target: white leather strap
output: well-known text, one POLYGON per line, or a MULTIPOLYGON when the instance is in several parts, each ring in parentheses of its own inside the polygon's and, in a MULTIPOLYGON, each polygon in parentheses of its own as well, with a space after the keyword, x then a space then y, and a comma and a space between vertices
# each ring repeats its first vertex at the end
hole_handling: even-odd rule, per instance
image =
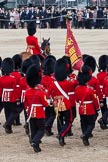
POLYGON ((54 80, 54 83, 58 89, 62 94, 65 98, 69 100, 69 97, 66 93, 61 87, 56 80, 55 82, 54 80))

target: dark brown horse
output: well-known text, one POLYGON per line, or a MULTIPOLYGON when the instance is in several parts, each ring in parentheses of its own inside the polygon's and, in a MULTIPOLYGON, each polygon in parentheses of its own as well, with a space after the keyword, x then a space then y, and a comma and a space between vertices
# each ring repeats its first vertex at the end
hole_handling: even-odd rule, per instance
POLYGON ((51 38, 45 39, 43 37, 43 42, 41 44, 42 53, 45 57, 46 56, 50 55, 50 50, 51 52, 50 45, 50 41, 49 43, 50 39, 51 38))

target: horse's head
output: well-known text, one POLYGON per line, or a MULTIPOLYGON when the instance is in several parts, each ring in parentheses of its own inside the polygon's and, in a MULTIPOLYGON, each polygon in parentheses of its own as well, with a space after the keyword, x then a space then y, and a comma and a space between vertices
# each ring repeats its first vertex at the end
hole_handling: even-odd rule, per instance
POLYGON ((41 44, 41 48, 43 52, 44 55, 46 56, 50 55, 50 41, 49 43, 50 38, 46 39, 43 38, 43 42, 41 44))

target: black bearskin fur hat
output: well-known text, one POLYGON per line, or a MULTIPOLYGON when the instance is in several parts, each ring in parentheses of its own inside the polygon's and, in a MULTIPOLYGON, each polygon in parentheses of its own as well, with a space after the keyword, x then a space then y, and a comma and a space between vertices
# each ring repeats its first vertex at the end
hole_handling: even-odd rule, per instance
POLYGON ((52 59, 56 61, 56 57, 52 55, 48 55, 45 59, 46 60, 51 58, 52 59))
POLYGON ((73 71, 72 68, 70 57, 66 56, 61 57, 66 61, 66 65, 67 73, 69 76, 72 72, 73 71))
POLYGON ((14 67, 14 63, 12 59, 13 58, 8 57, 6 58, 2 61, 1 66, 2 75, 6 75, 11 73, 12 71, 13 73, 14 67))
POLYGON ((31 36, 33 36, 36 32, 36 23, 34 21, 30 21, 27 26, 28 35, 31 36))
POLYGON ((12 57, 12 58, 14 62, 15 66, 15 70, 17 70, 21 68, 22 61, 21 56, 20 54, 17 54, 12 57))
POLYGON ((91 56, 87 54, 83 54, 82 57, 83 61, 85 61, 85 59, 89 56, 91 56))
POLYGON ((96 61, 94 57, 92 56, 87 56, 84 61, 84 65, 85 65, 89 66, 92 70, 92 73, 94 73, 96 69, 96 61))
POLYGON ((61 58, 56 61, 55 70, 55 77, 57 81, 62 81, 66 79, 68 75, 67 73, 66 62, 63 58, 61 58))
POLYGON ((29 58, 25 60, 22 64, 21 68, 21 72, 24 74, 26 74, 27 69, 33 64, 31 59, 29 58))
POLYGON ((41 63, 40 59, 38 55, 31 55, 30 58, 32 62, 32 64, 36 64, 36 65, 41 67, 41 63))
POLYGON ((56 60, 50 57, 50 58, 45 59, 44 64, 44 70, 43 68, 44 72, 43 71, 44 75, 48 75, 49 76, 55 72, 55 68, 56 60))
POLYGON ((89 66, 85 65, 83 65, 82 70, 82 71, 78 73, 78 75, 77 80, 78 78, 79 85, 85 85, 86 83, 87 82, 91 79, 92 75, 92 70, 89 66))
POLYGON ((28 69, 26 73, 26 80, 28 85, 32 88, 33 88, 38 84, 41 82, 41 76, 42 76, 40 67, 39 67, 34 64, 32 65, 28 68, 28 69))
POLYGON ((2 58, 0 56, 0 67, 1 69, 2 58))
POLYGON ((99 58, 98 63, 99 67, 99 71, 103 71, 107 70, 108 66, 108 55, 101 55, 99 58))

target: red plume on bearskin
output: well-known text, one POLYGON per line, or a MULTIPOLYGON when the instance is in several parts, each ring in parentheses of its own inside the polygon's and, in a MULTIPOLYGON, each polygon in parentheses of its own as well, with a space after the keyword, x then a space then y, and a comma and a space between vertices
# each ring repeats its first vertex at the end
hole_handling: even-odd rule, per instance
POLYGON ((71 20, 67 19, 67 32, 66 41, 65 50, 65 54, 70 57, 71 62, 73 69, 78 70, 80 70, 83 65, 82 55, 78 45, 73 34, 71 27, 70 21, 71 20))

